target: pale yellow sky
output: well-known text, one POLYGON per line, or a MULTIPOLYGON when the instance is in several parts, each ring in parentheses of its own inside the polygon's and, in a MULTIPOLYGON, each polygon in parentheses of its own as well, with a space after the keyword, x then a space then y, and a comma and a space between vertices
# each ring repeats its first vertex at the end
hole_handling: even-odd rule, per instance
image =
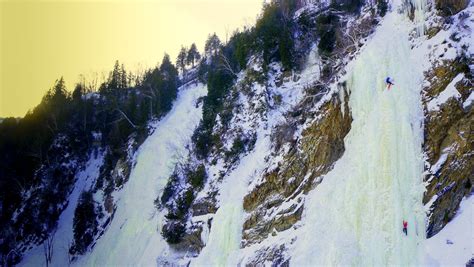
POLYGON ((154 66, 161 60, 165 52, 169 53, 174 62, 181 45, 189 46, 194 41, 201 52, 208 34, 214 32, 223 40, 237 28, 254 24, 257 15, 261 9, 263 0, 164 0, 134 1, 130 0, 104 1, 38 1, 0 0, 0 117, 13 116, 24 116, 28 110, 39 104, 43 95, 60 76, 64 76, 69 90, 73 89, 74 84, 79 80, 79 73, 90 77, 93 72, 100 73, 111 70, 116 59, 125 64, 127 69, 146 68, 154 66))

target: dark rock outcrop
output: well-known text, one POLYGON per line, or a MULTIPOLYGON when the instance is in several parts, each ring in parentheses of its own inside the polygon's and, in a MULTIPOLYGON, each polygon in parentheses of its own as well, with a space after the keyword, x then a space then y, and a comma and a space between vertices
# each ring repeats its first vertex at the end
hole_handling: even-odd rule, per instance
POLYGON ((474 175, 474 113, 471 105, 465 106, 463 104, 472 92, 473 84, 473 77, 468 68, 468 62, 466 58, 459 58, 452 61, 444 61, 426 74, 430 86, 423 89, 423 100, 425 105, 440 94, 453 79, 460 74, 465 77, 454 85, 460 96, 459 98, 450 98, 437 109, 433 110, 425 109, 425 134, 424 149, 428 160, 426 180, 427 186, 423 201, 425 204, 430 203, 429 221, 426 234, 428 238, 436 234, 453 218, 457 211, 462 198, 471 193, 474 175))
POLYGON ((451 16, 456 14, 467 7, 469 0, 437 0, 435 1, 436 7, 439 11, 441 15, 446 16, 451 16))
POLYGON ((334 95, 332 99, 324 104, 316 115, 318 118, 307 128, 303 131, 301 140, 292 142, 290 151, 279 166, 275 170, 270 170, 264 175, 263 182, 255 187, 244 199, 243 208, 251 214, 244 223, 243 244, 246 246, 266 238, 274 230, 279 232, 288 229, 301 219, 303 209, 304 195, 320 182, 315 183, 315 179, 331 170, 334 162, 341 157, 344 151, 344 138, 349 131, 352 119, 346 102, 342 104, 338 96, 334 95), (291 201, 295 202, 287 208, 281 208, 283 203, 291 201), (340 106, 344 105, 344 112, 340 106))

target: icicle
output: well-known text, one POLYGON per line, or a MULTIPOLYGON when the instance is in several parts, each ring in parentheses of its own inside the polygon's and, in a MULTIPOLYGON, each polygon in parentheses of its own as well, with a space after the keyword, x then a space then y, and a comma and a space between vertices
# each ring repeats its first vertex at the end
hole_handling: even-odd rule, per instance
POLYGON ((420 36, 424 35, 425 26, 424 25, 426 17, 425 15, 426 7, 427 5, 426 0, 412 0, 413 3, 415 7, 415 16, 414 20, 417 26, 417 32, 418 36, 420 36))
POLYGON ((345 90, 343 86, 339 86, 339 96, 341 112, 344 117, 345 115, 345 90))
MULTIPOLYGON (((414 16, 413 21, 414 21, 416 30, 417 36, 421 36, 424 35, 425 26, 424 25, 426 17, 425 15, 426 11, 426 7, 427 5, 426 0, 408 0, 409 3, 413 9, 414 14, 412 15, 414 16)), ((407 14, 410 11, 406 10, 407 14)), ((405 8, 409 8, 408 6, 405 8)))

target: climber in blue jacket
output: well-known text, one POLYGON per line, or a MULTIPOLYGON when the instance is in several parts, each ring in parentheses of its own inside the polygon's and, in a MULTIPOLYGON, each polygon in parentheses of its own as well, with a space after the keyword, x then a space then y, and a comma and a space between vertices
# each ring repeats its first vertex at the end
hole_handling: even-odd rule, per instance
POLYGON ((394 85, 393 80, 392 78, 388 77, 387 77, 385 81, 386 81, 387 85, 387 89, 390 90, 391 86, 394 85))

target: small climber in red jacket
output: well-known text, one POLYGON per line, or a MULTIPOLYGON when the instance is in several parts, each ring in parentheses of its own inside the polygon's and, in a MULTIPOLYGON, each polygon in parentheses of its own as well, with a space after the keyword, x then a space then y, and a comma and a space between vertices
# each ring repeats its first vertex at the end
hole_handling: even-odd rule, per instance
POLYGON ((405 234, 406 236, 407 234, 407 225, 408 225, 407 221, 403 220, 403 231, 405 234))

